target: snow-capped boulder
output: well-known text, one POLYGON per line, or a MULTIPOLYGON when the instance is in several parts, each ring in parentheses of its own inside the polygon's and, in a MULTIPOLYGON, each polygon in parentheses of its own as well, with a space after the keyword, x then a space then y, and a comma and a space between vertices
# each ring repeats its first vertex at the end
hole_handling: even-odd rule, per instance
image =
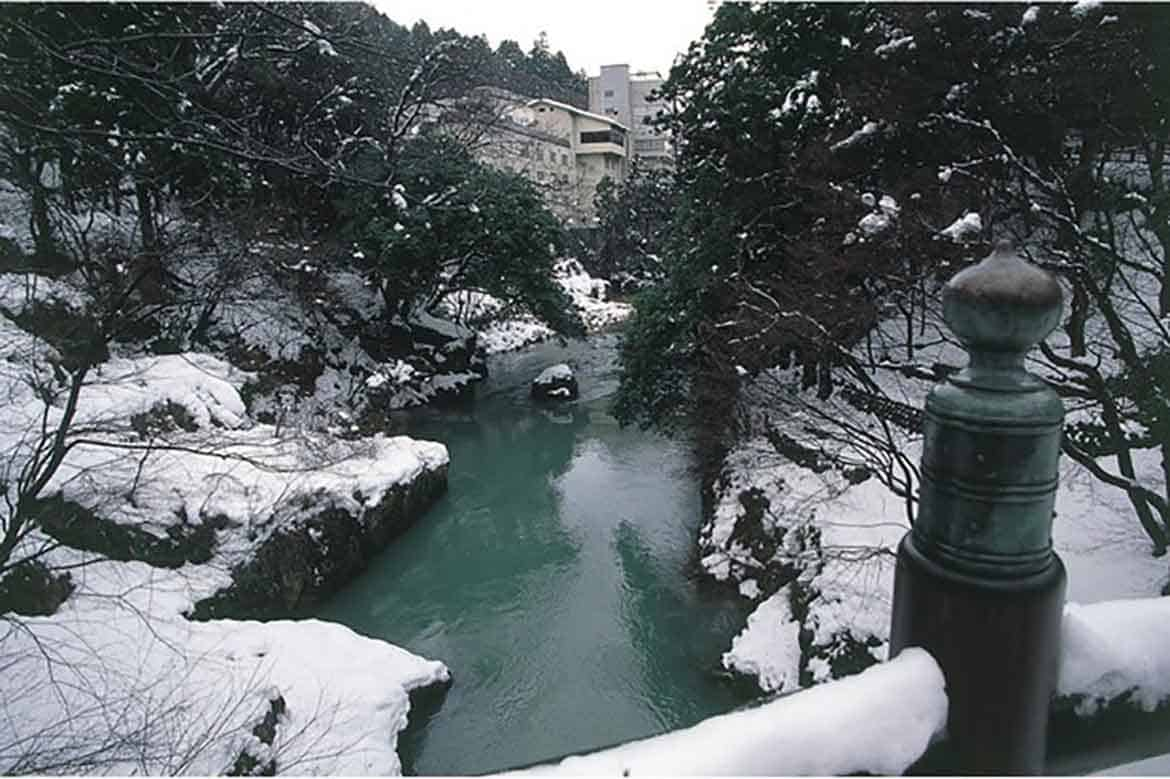
POLYGON ((564 363, 560 363, 547 368, 534 379, 531 386, 531 394, 534 399, 560 401, 577 399, 579 393, 577 381, 570 366, 564 363))

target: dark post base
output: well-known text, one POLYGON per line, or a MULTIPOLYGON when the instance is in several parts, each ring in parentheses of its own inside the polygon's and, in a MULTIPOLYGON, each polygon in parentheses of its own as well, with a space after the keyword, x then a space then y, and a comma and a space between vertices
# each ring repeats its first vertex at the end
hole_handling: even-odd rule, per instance
POLYGON ((920 646, 931 652, 944 672, 949 702, 948 739, 957 763, 949 768, 960 774, 1038 774, 1043 772, 1050 701, 1057 679, 1066 576, 1062 562, 1054 555, 1050 566, 1035 575, 1001 579, 978 578, 946 570, 922 555, 909 532, 899 545, 890 646, 891 657, 907 646, 920 646))

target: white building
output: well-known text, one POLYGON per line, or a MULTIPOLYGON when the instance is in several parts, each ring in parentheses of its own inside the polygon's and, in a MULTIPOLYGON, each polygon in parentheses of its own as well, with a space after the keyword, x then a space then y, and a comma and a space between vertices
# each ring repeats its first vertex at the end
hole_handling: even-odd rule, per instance
POLYGON ((589 104, 591 112, 612 118, 630 128, 632 142, 630 146, 632 154, 648 167, 673 167, 673 156, 668 135, 657 130, 648 123, 663 107, 649 98, 663 83, 663 77, 657 72, 631 72, 627 64, 601 66, 600 75, 589 78, 589 104))
POLYGON ((551 135, 568 139, 575 163, 574 182, 578 223, 590 224, 595 215, 593 200, 597 186, 603 178, 608 177, 619 182, 625 179, 628 172, 629 144, 629 128, 612 118, 599 115, 556 101, 542 98, 530 102, 527 107, 533 114, 535 126, 551 135))
POLYGON ((479 88, 466 98, 431 109, 432 121, 443 121, 445 130, 468 141, 479 159, 495 167, 522 174, 538 187, 547 206, 566 224, 584 226, 592 225, 595 214, 593 201, 598 183, 607 176, 620 182, 627 176, 630 138, 627 127, 613 118, 600 115, 550 99, 531 99, 495 88, 479 88))

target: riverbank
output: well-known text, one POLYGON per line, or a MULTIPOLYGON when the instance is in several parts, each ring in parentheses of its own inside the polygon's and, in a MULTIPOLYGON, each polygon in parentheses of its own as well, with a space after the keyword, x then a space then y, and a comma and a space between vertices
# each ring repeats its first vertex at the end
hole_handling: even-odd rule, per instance
MULTIPOLYGON (((500 316, 507 308, 506 302, 483 293, 459 293, 444 300, 443 310, 447 315, 476 329, 477 345, 488 355, 513 351, 554 338, 556 334, 554 330, 530 315, 500 316)), ((555 264, 554 278, 569 297, 589 334, 599 334, 620 325, 633 313, 633 307, 627 303, 610 299, 610 282, 590 275, 577 259, 564 257, 555 264)))
MULTIPOLYGON (((53 479, 36 490, 37 511, 10 558, 36 560, 0 575, 0 612, 14 629, 0 638, 8 722, 0 726, 0 767, 31 772, 211 773, 262 770, 347 774, 398 772, 397 735, 406 727, 410 692, 447 682, 444 664, 315 620, 255 623, 246 620, 304 616, 366 569, 375 555, 440 499, 447 489, 448 454, 443 445, 399 435, 402 409, 469 397, 486 372, 480 332, 423 312, 385 323, 380 295, 361 276, 330 260, 342 247, 270 237, 245 247, 217 234, 177 245, 169 261, 183 290, 219 284, 227 255, 246 258, 248 269, 201 304, 182 297, 126 340, 101 344, 62 440, 68 451, 53 479), (313 655, 313 645, 328 649, 329 657, 313 655)), ((0 273, 0 392, 7 412, 0 434, 3 473, 21 474, 27 462, 47 463, 55 428, 71 405, 67 375, 96 327, 86 278, 25 273, 0 273)), ((591 332, 610 326, 629 314, 630 307, 606 300, 606 285, 568 258, 556 264, 556 279, 591 332)), ((3 190, 0 215, 18 253, 30 251, 26 203, 3 190)), ((136 215, 95 212, 93 239, 133 245, 136 215)), ((523 316, 498 323, 517 345, 553 335, 547 327, 523 316)), ((180 217, 172 227, 178 233, 194 228, 180 217)), ((5 478, 5 489, 28 486, 5 478)))
MULTIPOLYGON (((935 379, 930 375, 908 376, 891 367, 874 370, 871 376, 884 398, 879 417, 867 412, 876 407, 841 389, 826 399, 800 389, 800 366, 743 378, 748 433, 731 447, 714 490, 715 508, 698 535, 703 570, 713 579, 737 590, 756 610, 722 659, 726 669, 753 678, 763 692, 788 691, 851 674, 886 658, 896 546, 910 526, 905 490, 914 490, 923 445, 916 415, 935 379)), ((1160 595, 1167 580, 1165 558, 1156 558, 1124 492, 1099 483, 1082 465, 1062 457, 1052 543, 1068 569, 1068 600, 1080 604, 1160 595)), ((932 345, 915 355, 918 365, 963 365, 966 356, 945 338, 936 319, 921 340, 932 345)), ((1155 450, 1137 450, 1133 456, 1140 475, 1157 484, 1161 464, 1155 450)), ((880 328, 873 341, 885 342, 880 328)))
MULTIPOLYGON (((383 435, 346 440, 255 423, 239 392, 251 377, 210 354, 186 354, 114 359, 95 367, 80 390, 63 460, 40 494, 36 525, 25 530, 10 559, 29 561, 9 571, 0 590, 5 613, 2 652, 5 718, 0 723, 0 765, 9 772, 213 774, 274 770, 310 773, 397 774, 396 735, 406 726, 410 692, 449 680, 446 665, 318 620, 255 622, 204 618, 226 615, 248 620, 299 613, 354 576, 394 534, 415 520, 446 488, 448 453, 441 444, 383 435)), ((56 427, 64 409, 45 401, 26 380, 44 344, 11 323, 0 328, 6 413, 0 443, 6 465, 25 474, 44 446, 29 430, 56 427)))

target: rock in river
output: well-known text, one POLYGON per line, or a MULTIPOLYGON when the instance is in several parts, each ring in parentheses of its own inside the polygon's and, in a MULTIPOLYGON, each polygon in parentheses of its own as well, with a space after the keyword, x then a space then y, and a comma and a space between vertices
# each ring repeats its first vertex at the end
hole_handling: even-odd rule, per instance
POLYGON ((578 383, 569 364, 560 363, 544 369, 533 381, 531 387, 531 395, 534 399, 559 401, 576 399, 578 395, 578 383))

